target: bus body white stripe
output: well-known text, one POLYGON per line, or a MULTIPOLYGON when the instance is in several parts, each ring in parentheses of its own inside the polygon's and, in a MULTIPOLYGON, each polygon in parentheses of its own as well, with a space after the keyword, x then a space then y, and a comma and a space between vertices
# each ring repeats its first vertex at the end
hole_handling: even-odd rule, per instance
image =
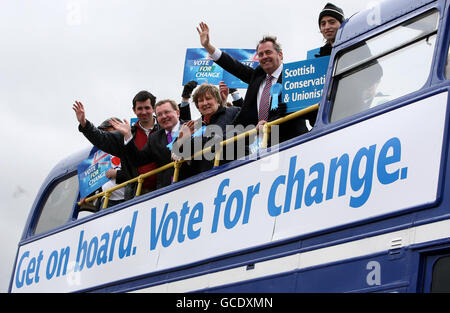
POLYGON ((282 273, 326 264, 377 253, 389 250, 393 239, 402 239, 402 248, 414 244, 419 244, 435 240, 450 238, 450 219, 433 223, 393 232, 336 245, 314 250, 269 260, 255 263, 254 269, 248 271, 246 266, 239 267, 211 273, 147 288, 134 291, 137 292, 186 292, 216 287, 224 285, 282 273))

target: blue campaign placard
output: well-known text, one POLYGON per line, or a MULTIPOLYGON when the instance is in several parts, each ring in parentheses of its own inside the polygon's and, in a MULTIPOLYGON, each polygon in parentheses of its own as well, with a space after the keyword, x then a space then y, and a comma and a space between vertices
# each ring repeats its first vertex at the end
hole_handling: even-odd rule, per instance
MULTIPOLYGON (((220 49, 227 53, 235 59, 244 64, 254 69, 259 65, 259 60, 255 49, 220 49)), ((223 73, 223 81, 227 84, 229 88, 239 88, 244 89, 248 88, 248 84, 245 83, 233 75, 224 70, 223 73)))
MULTIPOLYGON (((211 59, 207 51, 203 48, 190 48, 186 50, 186 54, 182 85, 183 85, 190 81, 196 81, 200 84, 207 83, 215 85, 219 85, 220 81, 224 81, 228 86, 230 88, 247 88, 247 84, 224 70, 211 59)), ((255 69, 259 64, 255 49, 220 49, 229 54, 237 60, 255 69)))
POLYGON ((329 61, 329 56, 289 63, 283 65, 283 89, 282 96, 283 102, 287 104, 287 112, 290 113, 309 107, 320 102, 323 92, 329 61))
POLYGON ((307 53, 307 59, 314 59, 316 54, 319 54, 320 52, 320 48, 315 48, 317 49, 308 50, 307 53))
POLYGON ((78 166, 78 173, 80 194, 81 198, 85 198, 110 180, 105 176, 107 171, 111 168, 111 156, 95 147, 93 147, 88 157, 82 162, 78 166))
POLYGON ((207 51, 203 48, 191 48, 186 50, 185 66, 184 67, 183 81, 182 85, 184 85, 190 81, 197 81, 199 85, 206 82, 211 84, 218 85, 222 79, 223 73, 223 69, 215 63, 210 57, 207 51))

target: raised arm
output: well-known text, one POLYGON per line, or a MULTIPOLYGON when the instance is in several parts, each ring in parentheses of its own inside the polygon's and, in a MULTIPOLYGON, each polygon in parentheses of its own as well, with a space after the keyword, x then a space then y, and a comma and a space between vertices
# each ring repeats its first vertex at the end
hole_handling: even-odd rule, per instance
MULTIPOLYGON (((110 122, 114 129, 122 134, 124 138, 124 151, 127 156, 133 165, 138 166, 142 166, 149 163, 158 161, 154 154, 148 142, 141 150, 138 149, 132 137, 131 128, 129 123, 125 118, 123 123, 121 123, 115 119, 111 119, 110 122)), ((155 135, 154 133, 149 136, 155 135)))
POLYGON ((201 45, 207 50, 210 55, 212 55, 216 49, 210 42, 209 29, 208 25, 206 23, 202 22, 198 25, 200 26, 196 28, 199 34, 200 40, 201 45))
POLYGON ((86 126, 86 122, 85 111, 84 107, 82 103, 78 101, 75 101, 75 105, 74 103, 72 109, 75 111, 76 117, 78 121, 83 128, 86 126))
POLYGON ((128 142, 132 137, 131 127, 129 123, 126 119, 122 120, 125 121, 122 123, 115 119, 111 119, 110 122, 111 125, 115 130, 120 132, 124 137, 125 142, 128 142))
POLYGON ((101 150, 110 154, 120 157, 122 152, 123 142, 123 136, 116 132, 106 132, 99 129, 93 125, 90 121, 86 119, 85 113, 85 109, 82 103, 76 100, 74 105, 73 103, 73 109, 80 124, 78 128, 89 141, 95 146, 101 150))
POLYGON ((222 105, 225 106, 226 106, 229 93, 229 89, 227 85, 224 81, 220 81, 219 88, 220 94, 222 101, 222 105))
MULTIPOLYGON (((226 53, 225 52, 221 52, 220 56, 215 62, 228 72, 237 77, 246 83, 249 84, 249 83, 254 72, 254 69, 251 67, 243 64, 238 61, 226 53)), ((211 44, 210 39, 210 33, 208 25, 205 23, 201 22, 197 28, 200 38, 200 42, 202 46, 206 49, 208 53, 212 56, 217 49, 211 44)))

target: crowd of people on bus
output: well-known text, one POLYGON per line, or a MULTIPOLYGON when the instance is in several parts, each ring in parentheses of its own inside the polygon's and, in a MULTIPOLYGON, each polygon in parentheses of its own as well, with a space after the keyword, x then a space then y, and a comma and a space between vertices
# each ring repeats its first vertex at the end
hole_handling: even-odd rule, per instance
MULTIPOLYGON (((270 110, 271 98, 270 90, 273 85, 282 81, 283 51, 276 37, 266 36, 261 39, 256 48, 259 64, 255 69, 241 63, 225 52, 213 46, 208 25, 202 22, 197 28, 201 45, 205 48, 215 63, 249 85, 243 100, 236 89, 231 89, 223 82, 218 86, 205 83, 198 86, 197 82, 191 81, 184 85, 181 103, 177 104, 174 100, 168 99, 157 101, 155 96, 147 91, 140 91, 132 100, 132 109, 137 118, 137 122, 132 127, 127 120, 121 121, 115 117, 110 119, 97 128, 86 117, 85 107, 77 100, 73 106, 79 125, 79 130, 94 146, 120 159, 120 167, 108 174, 118 184, 182 158, 188 160, 181 164, 179 180, 212 169, 214 160, 210 157, 192 158, 186 157, 186 150, 190 156, 209 145, 213 146, 223 140, 236 135, 236 127, 230 134, 228 126, 240 126, 246 130, 255 126, 260 132, 266 123, 287 115, 286 106, 279 95, 279 107, 274 110, 270 110), (192 120, 189 101, 191 97, 201 115, 198 120, 192 120), (231 93, 232 103, 227 101, 231 93)), ((337 31, 344 19, 344 10, 328 2, 318 16, 319 29, 326 43, 315 57, 320 57, 330 55, 337 31)), ((282 142, 308 132, 307 121, 314 126, 317 112, 313 112, 290 120, 280 125, 278 132, 279 138, 278 142, 282 142)), ((174 171, 172 167, 144 180, 141 195, 169 185, 173 182, 174 171)), ((248 138, 243 144, 244 150, 237 148, 220 159, 222 163, 241 157, 249 153, 248 147, 251 143, 248 138)), ((126 185, 123 197, 126 200, 133 198, 136 192, 136 183, 126 185)), ((216 151, 212 148, 210 152, 212 156, 216 151)))

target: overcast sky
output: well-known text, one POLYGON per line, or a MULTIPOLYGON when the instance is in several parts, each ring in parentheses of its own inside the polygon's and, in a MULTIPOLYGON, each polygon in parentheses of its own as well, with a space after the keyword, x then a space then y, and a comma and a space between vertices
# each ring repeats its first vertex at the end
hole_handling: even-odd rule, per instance
MULTIPOLYGON (((55 164, 72 153, 91 145, 77 130, 78 124, 71 107, 75 99, 84 102, 88 117, 96 126, 109 116, 132 118, 131 99, 139 90, 149 90, 159 99, 171 98, 179 103, 181 96, 183 71, 186 49, 200 47, 196 26, 203 20, 209 25, 212 45, 224 48, 253 48, 264 34, 276 35, 282 45, 285 63, 306 59, 306 51, 324 45, 317 24, 318 15, 327 1, 255 0, 183 0, 160 1, 146 0, 0 0, 0 100, 1 116, 0 131, 3 143, 0 188, 0 223, 1 239, 0 292, 7 292, 19 241, 32 204, 41 184, 55 164)), ((344 10, 346 17, 366 8, 370 1, 352 0, 332 1, 344 10)))

